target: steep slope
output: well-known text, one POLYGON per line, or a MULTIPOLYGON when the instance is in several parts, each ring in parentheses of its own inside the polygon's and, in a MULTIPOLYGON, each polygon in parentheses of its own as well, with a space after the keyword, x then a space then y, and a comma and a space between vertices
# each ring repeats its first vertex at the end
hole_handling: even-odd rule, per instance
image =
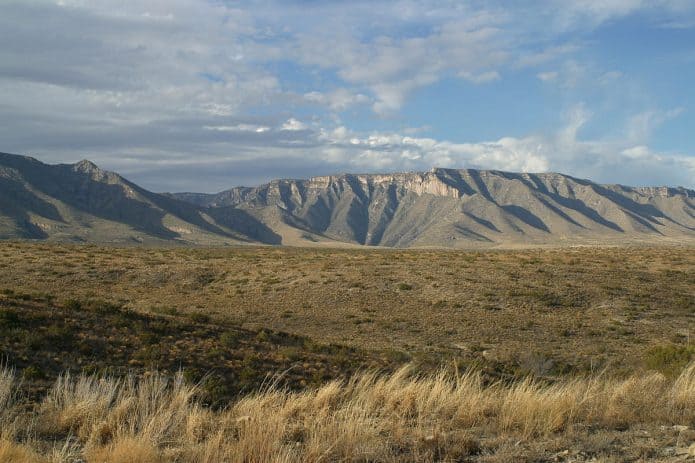
POLYGON ((88 160, 74 164, 48 165, 29 157, 0 153, 0 239, 21 238, 100 242, 160 242, 179 241, 183 243, 216 244, 258 241, 248 231, 256 228, 272 242, 279 241, 267 228, 242 211, 217 211, 217 219, 198 206, 167 196, 155 194, 143 189, 114 173, 102 170, 88 160))
POLYGON ((520 174, 492 171, 437 169, 422 173, 323 176, 304 180, 275 180, 263 186, 234 188, 214 195, 192 193, 158 194, 147 191, 112 172, 104 171, 87 160, 74 164, 48 165, 28 157, 0 153, 0 239, 16 238, 90 242, 216 244, 261 243, 269 244, 410 247, 473 247, 584 244, 609 244, 663 241, 678 242, 695 241, 695 191, 682 188, 655 187, 641 188, 598 184, 560 174, 520 174))
POLYGON ((566 244, 613 243, 664 240, 679 241, 695 239, 695 192, 684 188, 634 188, 617 185, 602 185, 560 174, 518 174, 495 171, 433 169, 429 172, 382 175, 348 175, 317 177, 307 180, 277 180, 255 188, 236 188, 213 195, 185 193, 174 196, 210 208, 231 207, 247 211, 283 237, 283 242, 307 242, 326 239, 357 244, 404 247, 411 246, 435 246, 460 247, 526 244, 566 244))

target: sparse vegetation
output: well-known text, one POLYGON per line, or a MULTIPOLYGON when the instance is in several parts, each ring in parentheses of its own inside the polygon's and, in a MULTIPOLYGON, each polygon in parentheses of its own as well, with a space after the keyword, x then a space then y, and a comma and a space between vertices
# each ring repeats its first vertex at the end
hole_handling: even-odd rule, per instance
MULTIPOLYGON (((508 251, 400 250, 257 248, 118 248, 37 243, 2 242, 0 266, 12 271, 0 272, 0 287, 8 292, 0 298, 38 302, 53 298, 58 304, 78 311, 80 304, 99 299, 134 312, 186 319, 192 324, 230 326, 252 330, 282 331, 308 337, 322 344, 345 344, 352 348, 403 351, 415 358, 436 353, 437 362, 454 360, 469 364, 482 364, 487 371, 513 375, 522 370, 520 352, 537 352, 555 364, 548 374, 585 373, 607 368, 619 375, 655 366, 649 363, 649 349, 662 345, 687 346, 691 341, 695 312, 695 254, 690 247, 662 247, 543 249, 508 251)), ((0 327, 13 323, 11 315, 0 314, 0 327)), ((108 303, 89 309, 109 312, 108 303)))
POLYGON ((0 350, 3 360, 17 367, 27 390, 38 397, 63 370, 81 373, 104 372, 122 376, 129 372, 141 375, 154 368, 170 375, 181 369, 190 381, 204 381, 207 403, 220 405, 245 392, 257 389, 274 374, 284 372, 280 385, 297 390, 313 382, 340 378, 365 368, 392 369, 400 363, 387 356, 354 348, 316 343, 305 337, 267 329, 249 330, 227 323, 209 324, 209 318, 139 313, 111 303, 97 300, 80 301, 73 299, 60 306, 50 304, 36 296, 28 301, 9 296, 0 300, 0 350), (293 348, 293 355, 286 356, 284 349, 293 348))

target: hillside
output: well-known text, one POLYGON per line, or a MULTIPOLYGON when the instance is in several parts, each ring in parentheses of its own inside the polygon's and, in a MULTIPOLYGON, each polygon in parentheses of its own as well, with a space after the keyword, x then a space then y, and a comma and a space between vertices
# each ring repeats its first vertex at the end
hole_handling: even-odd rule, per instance
POLYGON ((215 218, 204 209, 168 196, 152 193, 132 183, 115 173, 102 170, 87 160, 72 164, 47 165, 29 157, 0 153, 0 239, 47 239, 59 241, 141 243, 175 242, 205 244, 256 242, 260 236, 267 242, 276 241, 264 226, 240 210, 228 212, 221 208, 215 211, 215 218))
POLYGON ((556 173, 522 174, 493 171, 435 169, 422 173, 324 176, 303 180, 278 180, 256 187, 238 187, 216 194, 183 193, 167 194, 152 193, 111 172, 105 171, 88 161, 71 164, 48 165, 28 157, 0 153, 0 239, 42 239, 68 241, 138 243, 227 244, 255 243, 297 245, 360 245, 394 247, 488 247, 695 241, 695 191, 683 188, 602 185, 556 173))
POLYGON ((316 177, 309 180, 279 180, 254 188, 236 188, 213 195, 185 193, 174 196, 198 205, 212 207, 231 206, 244 210, 265 223, 283 237, 283 241, 328 239, 359 244, 395 247, 426 246, 458 247, 489 246, 503 244, 596 243, 669 239, 681 240, 695 238, 695 190, 666 187, 636 188, 615 185, 602 185, 560 174, 518 174, 495 171, 433 169, 429 172, 385 175, 347 175, 316 177))

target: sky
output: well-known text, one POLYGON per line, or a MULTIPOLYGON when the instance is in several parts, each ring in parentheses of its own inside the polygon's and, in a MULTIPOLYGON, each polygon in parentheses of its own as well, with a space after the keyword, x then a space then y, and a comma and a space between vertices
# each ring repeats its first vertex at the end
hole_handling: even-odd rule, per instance
POLYGON ((47 163, 72 163, 86 158, 151 190, 214 192, 241 185, 253 186, 275 178, 304 178, 326 174, 424 171, 434 167, 492 169, 521 172, 559 172, 604 183, 695 186, 695 0, 526 0, 418 1, 246 0, 0 0, 0 151, 33 156, 47 163))

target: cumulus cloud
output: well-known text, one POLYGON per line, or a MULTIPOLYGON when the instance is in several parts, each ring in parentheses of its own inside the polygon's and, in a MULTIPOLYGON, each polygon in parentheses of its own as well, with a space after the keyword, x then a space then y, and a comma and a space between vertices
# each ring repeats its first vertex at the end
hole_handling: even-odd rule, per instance
MULTIPOLYGON (((432 167, 496 169, 509 171, 538 172, 554 171, 605 182, 641 185, 675 183, 692 187, 695 183, 695 159, 676 153, 659 153, 640 143, 641 137, 614 139, 582 139, 579 132, 591 120, 592 114, 581 104, 567 112, 564 126, 552 134, 523 137, 504 137, 498 140, 475 143, 459 143, 392 133, 375 133, 361 135, 341 126, 313 134, 318 142, 315 148, 317 155, 336 170, 361 171, 379 169, 391 171, 426 170, 432 167)), ((663 114, 673 114, 678 111, 670 110, 663 114)))
MULTIPOLYGON (((567 113, 565 123, 559 130, 547 135, 532 135, 525 137, 505 137, 495 140, 472 143, 458 143, 396 132, 359 133, 342 126, 323 128, 309 125, 297 120, 281 121, 273 126, 244 123, 227 126, 206 126, 203 133, 190 132, 169 142, 187 147, 184 154, 175 155, 156 144, 145 144, 144 134, 134 131, 119 134, 116 138, 136 139, 140 148, 123 148, 121 157, 109 159, 109 166, 122 172, 134 180, 146 179, 150 187, 161 190, 192 190, 219 191, 238 184, 250 185, 279 177, 304 177, 342 172, 383 172, 427 170, 433 167, 490 169, 527 172, 555 171, 603 182, 640 185, 665 184, 695 185, 695 162, 688 156, 671 153, 659 153, 640 143, 640 137, 615 139, 583 139, 579 133, 591 118, 591 113, 580 104, 567 113), (196 186, 193 174, 205 179, 204 187, 196 186), (176 177, 177 172, 186 172, 185 176, 176 177), (235 146, 234 152, 229 152, 227 146, 235 146)), ((150 125, 147 135, 164 136, 169 128, 150 125)))
POLYGON ((326 92, 322 92, 314 91, 304 94, 305 100, 309 102, 327 106, 334 111, 342 111, 356 105, 369 103, 372 100, 367 96, 361 93, 356 93, 344 88, 339 88, 332 91, 326 92))
POLYGON ((280 130, 287 131, 300 131, 305 130, 309 127, 302 122, 294 118, 290 118, 281 125, 280 130))

